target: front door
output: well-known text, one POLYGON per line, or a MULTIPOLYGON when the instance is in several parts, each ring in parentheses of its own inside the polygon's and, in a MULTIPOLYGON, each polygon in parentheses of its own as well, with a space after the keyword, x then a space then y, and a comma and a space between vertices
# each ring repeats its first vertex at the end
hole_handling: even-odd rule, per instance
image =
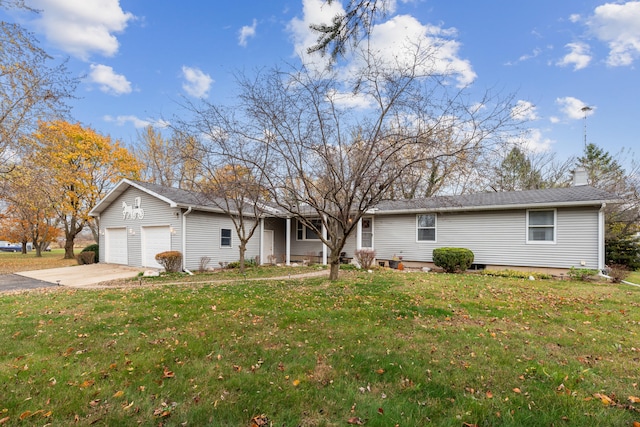
POLYGON ((263 252, 264 260, 260 260, 262 264, 267 264, 274 263, 275 259, 273 258, 274 252, 274 230, 263 230, 263 252))

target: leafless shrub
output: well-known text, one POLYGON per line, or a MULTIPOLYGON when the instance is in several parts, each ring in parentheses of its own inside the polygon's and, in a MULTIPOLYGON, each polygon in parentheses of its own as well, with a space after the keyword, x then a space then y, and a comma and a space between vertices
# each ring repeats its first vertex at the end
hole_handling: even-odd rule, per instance
POLYGON ((620 283, 628 277, 629 273, 628 269, 626 266, 618 264, 614 264, 609 266, 608 274, 611 279, 613 283, 620 283))
POLYGON ((204 256, 200 258, 199 269, 198 267, 198 272, 202 273, 207 271, 209 262, 211 261, 211 258, 207 256, 204 256))
POLYGON ((356 251, 355 252, 355 257, 357 261, 363 269, 369 269, 373 263, 376 254, 374 249, 361 249, 356 251))

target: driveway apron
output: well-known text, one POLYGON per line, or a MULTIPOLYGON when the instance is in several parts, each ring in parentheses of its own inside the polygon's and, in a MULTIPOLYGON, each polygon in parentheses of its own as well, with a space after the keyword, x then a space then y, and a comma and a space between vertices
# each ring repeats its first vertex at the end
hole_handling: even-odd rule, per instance
POLYGON ((57 284, 35 279, 15 274, 5 274, 0 276, 0 293, 4 292, 26 290, 56 286, 57 284))

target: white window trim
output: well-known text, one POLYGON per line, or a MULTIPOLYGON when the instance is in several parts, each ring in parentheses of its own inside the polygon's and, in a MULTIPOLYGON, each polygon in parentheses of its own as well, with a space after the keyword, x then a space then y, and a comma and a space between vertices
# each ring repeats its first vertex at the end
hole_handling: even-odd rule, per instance
POLYGON ((220 228, 220 234, 219 245, 220 249, 232 249, 233 247, 233 230, 230 228, 220 228), (222 230, 230 230, 230 245, 222 245, 222 238, 223 238, 222 234, 222 230))
MULTIPOLYGON (((322 240, 319 236, 317 239, 310 239, 306 238, 307 233, 307 229, 313 231, 313 230, 297 218, 296 223, 296 228, 295 233, 296 237, 296 241, 303 241, 318 242, 322 240), (302 226, 302 239, 299 238, 298 233, 299 226, 302 226)), ((319 221, 321 220, 319 219, 315 219, 319 221)))
POLYGON ((375 248, 375 244, 374 223, 374 217, 372 216, 366 216, 368 217, 363 217, 362 220, 366 219, 370 220, 371 240, 371 245, 370 247, 366 247, 362 245, 362 236, 364 233, 364 228, 362 228, 360 246, 361 244, 361 249, 373 249, 375 248))
MULTIPOLYGON (((437 213, 430 212, 432 213, 427 212, 427 213, 416 214, 415 220, 416 222, 416 235, 415 233, 416 242, 422 244, 428 244, 437 243, 437 236, 438 234, 437 229, 438 217, 437 213), (434 240, 419 240, 419 215, 434 215, 434 226, 433 228, 435 232, 434 235, 434 240)), ((422 227, 425 229, 431 229, 431 227, 422 227)))
MULTIPOLYGON (((558 228, 557 219, 557 208, 547 208, 545 209, 527 209, 526 214, 526 221, 525 236, 526 244, 530 244, 537 245, 539 244, 544 245, 555 245, 557 241, 557 226, 558 228), (529 222, 529 213, 537 211, 553 211, 553 240, 551 241, 529 240, 529 231, 530 227, 529 222)), ((547 227, 549 226, 540 226, 540 228, 547 227)))

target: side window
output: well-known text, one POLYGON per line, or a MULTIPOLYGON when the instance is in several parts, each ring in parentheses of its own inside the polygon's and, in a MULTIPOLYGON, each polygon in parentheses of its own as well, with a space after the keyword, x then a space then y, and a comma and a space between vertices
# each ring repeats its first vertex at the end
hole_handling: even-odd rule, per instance
MULTIPOLYGON (((297 240, 321 240, 317 233, 313 229, 308 227, 298 220, 297 223, 297 240)), ((311 219, 310 222, 318 229, 322 229, 322 223, 320 219, 311 219)))
POLYGON ((554 208, 549 210, 531 210, 527 211, 527 243, 555 243, 556 225, 556 211, 554 208))
POLYGON ((221 239, 220 242, 220 246, 223 247, 231 247, 232 245, 232 238, 231 229, 221 229, 220 232, 221 239))
POLYGON ((423 214, 417 215, 417 241, 436 241, 436 214, 423 214))

